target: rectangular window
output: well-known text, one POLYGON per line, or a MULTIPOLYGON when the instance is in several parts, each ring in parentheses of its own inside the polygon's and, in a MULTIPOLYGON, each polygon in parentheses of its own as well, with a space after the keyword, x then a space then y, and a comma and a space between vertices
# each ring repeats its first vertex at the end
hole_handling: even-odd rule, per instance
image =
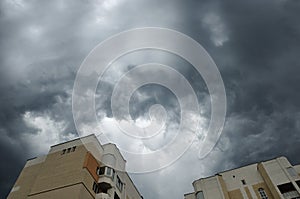
POLYGON ((100 175, 104 175, 105 171, 105 167, 99 167, 101 168, 97 167, 97 174, 100 175))
POLYGON ((115 175, 115 171, 116 170, 112 169, 112 179, 114 182, 115 175))
POLYGON ((111 176, 112 174, 112 169, 109 167, 107 167, 106 170, 106 175, 111 176))
POLYGON ((123 185, 123 184, 120 179, 118 175, 117 178, 117 180, 116 185, 120 191, 122 191, 123 185))
POLYGON ((72 147, 71 153, 72 152, 74 152, 76 148, 76 146, 72 147))
POLYGON ((66 153, 66 149, 63 149, 61 155, 65 154, 66 153))
POLYGON ((288 183, 284 184, 278 185, 278 188, 282 194, 288 192, 292 191, 296 191, 296 190, 292 183, 288 183))
POLYGON ((93 190, 96 194, 100 192, 100 190, 99 186, 95 181, 93 184, 93 190))
POLYGON ((291 199, 295 198, 300 197, 300 195, 297 191, 293 184, 291 183, 284 183, 286 184, 282 184, 277 186, 284 198, 291 198, 291 199))
POLYGON ((296 182, 296 183, 300 189, 300 180, 299 180, 297 181, 296 182))
POLYGON ((243 178, 241 181, 243 185, 246 185, 246 182, 243 178))

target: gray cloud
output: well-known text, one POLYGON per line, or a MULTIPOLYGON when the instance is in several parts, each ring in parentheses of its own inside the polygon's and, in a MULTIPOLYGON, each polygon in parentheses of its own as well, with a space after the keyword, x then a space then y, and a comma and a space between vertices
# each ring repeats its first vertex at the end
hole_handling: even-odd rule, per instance
MULTIPOLYGON (((144 198, 182 198, 184 193, 192 189, 192 181, 198 178, 213 174, 219 171, 282 155, 286 156, 294 163, 300 163, 298 153, 300 149, 300 113, 299 74, 300 28, 299 19, 300 2, 296 0, 240 1, 236 0, 224 1, 162 1, 95 1, 89 0, 72 2, 60 1, 1 1, 0 6, 0 64, 0 142, 1 156, 4 160, 0 167, 0 195, 5 197, 13 184, 26 159, 47 152, 35 142, 30 142, 28 138, 41 138, 45 143, 45 147, 75 136, 76 131, 73 123, 71 105, 71 94, 76 72, 82 61, 93 47, 111 35, 130 28, 149 26, 158 26, 176 29, 192 37, 205 47, 219 67, 226 89, 228 100, 228 114, 223 133, 216 147, 209 156, 202 160, 197 159, 198 146, 196 142, 187 153, 171 166, 155 173, 132 175, 144 198), (169 191, 162 192, 161 186, 166 187, 169 191), (46 132, 54 136, 48 138, 46 132), (44 125, 46 120, 50 125, 44 125)), ((101 114, 101 118, 112 117, 110 109, 110 97, 114 83, 110 80, 137 64, 154 60, 172 65, 187 77, 197 91, 198 100, 202 103, 204 111, 203 115, 206 119, 210 118, 210 107, 208 92, 200 75, 183 61, 170 55, 150 54, 145 53, 121 62, 124 69, 117 68, 111 71, 105 83, 101 84, 97 107, 101 114)), ((132 98, 132 115, 137 118, 146 116, 147 109, 152 104, 159 102, 168 108, 171 124, 178 122, 178 108, 176 99, 162 88, 154 87, 143 87, 132 98)))

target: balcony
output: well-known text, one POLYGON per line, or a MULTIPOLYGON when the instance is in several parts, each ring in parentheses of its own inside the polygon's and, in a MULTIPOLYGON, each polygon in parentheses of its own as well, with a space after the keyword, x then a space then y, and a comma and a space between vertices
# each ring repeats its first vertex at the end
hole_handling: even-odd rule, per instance
POLYGON ((102 166, 104 167, 98 167, 97 169, 97 173, 99 177, 98 181, 98 185, 101 193, 107 193, 107 192, 109 189, 117 187, 120 192, 121 193, 123 189, 123 183, 120 178, 116 173, 114 169, 106 166, 102 166))
POLYGON ((294 186, 290 181, 289 183, 285 183, 285 184, 278 185, 278 188, 283 196, 284 199, 300 199, 300 195, 294 186))
POLYGON ((106 167, 100 167, 97 169, 97 173, 99 176, 98 185, 102 193, 107 193, 108 189, 112 188, 114 185, 114 180, 115 172, 112 168, 108 167, 104 166, 106 167))
POLYGON ((114 184, 111 177, 106 176, 104 175, 103 175, 99 177, 98 183, 99 187, 102 192, 106 193, 108 189, 112 188, 114 184))

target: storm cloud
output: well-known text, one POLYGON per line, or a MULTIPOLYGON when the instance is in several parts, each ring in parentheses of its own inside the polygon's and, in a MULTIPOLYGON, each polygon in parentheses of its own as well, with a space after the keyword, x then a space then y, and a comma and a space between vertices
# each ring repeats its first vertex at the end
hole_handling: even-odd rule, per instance
MULTIPOLYGON (((299 164, 300 138, 300 63, 299 59, 300 45, 300 2, 296 0, 257 0, 249 1, 231 0, 227 1, 215 0, 160 1, 122 0, 42 1, 5 0, 0 2, 0 92, 0 148, 2 161, 0 165, 0 196, 6 197, 27 159, 47 153, 49 146, 78 136, 72 116, 72 91, 77 71, 84 59, 93 48, 102 41, 112 35, 128 29, 151 26, 169 28, 185 33, 203 45, 218 66, 224 82, 227 96, 227 115, 223 132, 215 148, 206 158, 199 160, 198 155, 199 147, 196 140, 187 152, 177 161, 168 167, 152 173, 131 175, 145 199, 160 198, 183 198, 183 194, 192 191, 192 183, 195 179, 208 176, 224 170, 284 155, 294 164, 299 164)), ((108 130, 115 131, 109 121, 112 117, 110 99, 115 80, 127 71, 139 64, 153 61, 162 62, 173 66, 187 78, 195 89, 202 110, 203 128, 207 127, 210 117, 210 100, 208 91, 200 75, 195 73, 194 69, 183 60, 162 53, 144 52, 122 59, 108 71, 105 78, 97 90, 97 111, 100 121, 104 123, 108 130)), ((168 124, 163 137, 167 140, 179 121, 179 107, 175 96, 166 89, 156 86, 146 86, 137 90, 133 96, 130 107, 132 116, 138 122, 149 119, 147 115, 148 107, 159 102, 168 110, 168 124)), ((142 143, 144 147, 152 149, 158 146, 160 139, 157 143, 142 143)))

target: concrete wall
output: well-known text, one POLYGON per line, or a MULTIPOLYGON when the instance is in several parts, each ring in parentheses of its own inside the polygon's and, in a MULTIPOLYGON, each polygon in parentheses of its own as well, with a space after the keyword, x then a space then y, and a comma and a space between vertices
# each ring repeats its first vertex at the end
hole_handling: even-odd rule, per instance
MULTIPOLYGON (((96 194, 93 190, 93 186, 94 182, 98 183, 99 177, 96 172, 98 166, 104 165, 100 161, 103 155, 108 154, 116 158, 116 163, 123 171, 125 168, 126 161, 114 144, 107 144, 102 146, 94 135, 90 135, 83 138, 52 146, 47 156, 30 160, 26 164, 8 197, 10 199, 22 199, 27 198, 32 199, 65 198, 73 198, 84 199, 95 198, 96 194)), ((115 191, 121 199, 140 199, 141 196, 126 172, 116 171, 116 173, 124 184, 122 192, 115 186, 115 182, 111 182, 113 187, 108 191, 112 199, 115 191)))
POLYGON ((38 194, 29 196, 28 199, 46 199, 63 198, 82 199, 92 199, 94 198, 87 190, 85 186, 81 183, 77 184, 75 184, 70 186, 58 188, 59 189, 54 189, 50 191, 43 192, 38 194))
POLYGON ((205 199, 220 199, 218 198, 227 199, 260 199, 261 197, 259 192, 259 188, 262 188, 268 197, 270 199, 283 199, 283 197, 279 190, 277 186, 286 183, 291 182, 300 194, 300 189, 295 181, 300 180, 300 164, 293 167, 285 157, 280 157, 275 159, 255 164, 250 165, 243 167, 222 172, 213 176, 205 178, 200 179, 193 182, 194 189, 194 193, 192 193, 185 195, 185 198, 192 198, 199 191, 203 191, 205 199))
POLYGON ((36 177, 39 173, 40 169, 42 166, 43 162, 38 162, 34 164, 31 162, 35 162, 35 160, 29 160, 23 169, 15 184, 7 198, 10 199, 22 199, 26 198, 30 191, 32 186, 35 181, 36 177), (30 166, 27 165, 30 164, 30 166))
POLYGON ((217 176, 207 178, 198 180, 193 183, 195 191, 196 194, 199 191, 203 191, 204 197, 208 199, 223 199, 225 198, 223 194, 222 188, 219 181, 217 176))
POLYGON ((76 150, 73 152, 63 154, 59 151, 52 153, 48 154, 48 155, 32 187, 30 194, 34 194, 48 190, 54 189, 56 188, 74 184, 82 182, 83 178, 83 165, 87 151, 85 147, 81 145, 82 146, 77 146, 76 150))

